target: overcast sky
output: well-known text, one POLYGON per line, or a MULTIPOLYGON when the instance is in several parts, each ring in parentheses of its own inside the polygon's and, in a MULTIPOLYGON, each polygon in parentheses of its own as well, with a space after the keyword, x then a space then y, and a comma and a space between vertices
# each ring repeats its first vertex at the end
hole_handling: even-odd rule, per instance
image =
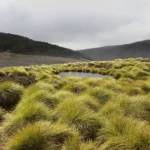
POLYGON ((128 43, 141 40, 150 39, 150 0, 0 0, 0 32, 7 32, 26 36, 31 38, 37 40, 45 41, 50 43, 55 44, 76 50, 80 49, 103 46, 119 44, 128 43))

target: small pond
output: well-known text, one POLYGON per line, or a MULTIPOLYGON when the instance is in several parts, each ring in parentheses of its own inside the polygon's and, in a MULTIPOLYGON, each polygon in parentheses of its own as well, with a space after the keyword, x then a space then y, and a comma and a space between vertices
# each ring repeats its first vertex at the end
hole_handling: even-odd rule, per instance
POLYGON ((89 77, 96 78, 114 78, 112 76, 99 74, 97 73, 92 73, 78 72, 63 72, 59 73, 59 76, 63 77, 61 78, 68 77, 78 77, 85 78, 89 77))

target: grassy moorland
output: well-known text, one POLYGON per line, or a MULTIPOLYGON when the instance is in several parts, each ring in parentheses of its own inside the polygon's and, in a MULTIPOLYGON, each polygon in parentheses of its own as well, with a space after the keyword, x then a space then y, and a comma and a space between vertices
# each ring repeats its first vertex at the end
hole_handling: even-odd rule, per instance
POLYGON ((22 67, 9 67, 0 69, 0 149, 5 150, 149 150, 150 148, 150 60, 138 58, 139 59, 130 59, 100 62, 71 63, 65 64, 49 65, 22 67), (82 78, 73 77, 61 78, 58 74, 63 71, 90 72, 110 75, 115 78, 104 79, 98 78, 82 78))

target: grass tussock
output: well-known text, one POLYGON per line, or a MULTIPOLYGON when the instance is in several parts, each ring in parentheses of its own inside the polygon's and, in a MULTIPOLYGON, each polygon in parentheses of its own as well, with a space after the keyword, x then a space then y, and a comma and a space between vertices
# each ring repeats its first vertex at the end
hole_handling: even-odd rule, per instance
POLYGON ((97 99, 96 99, 93 97, 87 94, 84 94, 78 97, 79 98, 79 102, 80 100, 85 106, 86 107, 96 112, 101 108, 101 106, 97 99))
POLYGON ((68 99, 71 99, 75 97, 75 94, 69 91, 61 90, 62 91, 58 91, 58 92, 54 94, 55 97, 61 101, 68 99))
POLYGON ((99 147, 103 150, 105 150, 109 149, 110 150, 119 149, 138 150, 136 149, 145 150, 150 148, 150 136, 148 130, 149 132, 149 125, 145 122, 141 122, 137 120, 120 116, 112 116, 108 118, 104 118, 103 122, 103 126, 100 130, 99 132, 99 136, 97 139, 97 144, 101 146, 99 147))
POLYGON ((0 123, 4 118, 4 112, 5 112, 1 107, 0 109, 0 123))
POLYGON ((107 103, 106 103, 104 107, 102 107, 100 112, 102 116, 111 116, 112 114, 116 115, 118 114, 138 119, 142 121, 150 121, 149 119, 150 115, 149 111, 150 107, 149 99, 148 97, 150 96, 137 96, 131 97, 127 95, 123 94, 113 97, 113 99, 107 103))
POLYGON ((88 88, 88 87, 85 83, 81 82, 76 82, 78 83, 72 83, 66 85, 66 87, 65 85, 63 89, 74 93, 76 94, 80 94, 87 90, 88 88))
POLYGON ((40 91, 44 91, 50 93, 54 93, 55 91, 55 89, 53 85, 46 83, 42 81, 39 82, 30 86, 24 93, 23 97, 27 97, 35 95, 35 93, 38 93, 40 91))
POLYGON ((98 79, 94 78, 96 79, 90 78, 88 78, 83 81, 91 87, 99 87, 101 84, 102 80, 100 79, 98 79))
POLYGON ((66 83, 65 81, 60 78, 56 76, 51 76, 51 77, 45 80, 43 80, 47 83, 52 84, 55 88, 56 89, 58 90, 62 88, 66 83))
POLYGON ((30 150, 34 149, 39 150, 57 150, 57 149, 61 150, 62 147, 65 142, 68 138, 74 137, 78 135, 79 134, 67 126, 66 125, 52 124, 49 122, 38 122, 35 124, 30 124, 26 126, 26 127, 14 134, 6 144, 7 149, 10 150, 30 150))
POLYGON ((50 108, 54 108, 59 104, 61 100, 53 95, 53 94, 48 92, 48 91, 43 90, 39 90, 39 92, 31 93, 33 94, 29 96, 28 94, 27 96, 28 91, 27 90, 23 96, 22 95, 22 99, 21 103, 17 106, 24 105, 22 104, 27 103, 31 102, 29 103, 39 102, 43 103, 50 108))
POLYGON ((20 68, 15 68, 11 70, 8 74, 8 76, 27 76, 28 74, 26 70, 22 67, 18 67, 20 68))
POLYGON ((77 99, 68 99, 58 105, 57 109, 56 107, 55 117, 58 118, 58 122, 65 123, 76 127, 85 139, 94 139, 96 136, 98 130, 101 126, 100 120, 99 119, 97 115, 89 111, 89 109, 83 105, 83 102, 77 99))
POLYGON ((48 120, 50 119, 50 115, 51 113, 49 109, 46 105, 43 104, 38 102, 34 103, 29 103, 31 102, 24 104, 23 103, 22 107, 16 108, 17 109, 11 116, 10 114, 9 121, 8 123, 7 121, 5 125, 4 123, 4 128, 7 134, 11 134, 15 132, 19 129, 23 127, 29 123, 33 123, 40 120, 48 120))
POLYGON ((111 95, 111 91, 108 90, 101 87, 95 87, 97 88, 92 89, 94 88, 90 88, 87 92, 88 94, 96 99, 101 103, 99 104, 104 104, 105 103, 110 99, 112 94, 111 95))
POLYGON ((5 109, 8 109, 15 106, 18 102, 20 100, 21 94, 22 94, 24 89, 23 88, 23 87, 19 85, 12 82, 4 82, 0 84, 0 106, 5 109))

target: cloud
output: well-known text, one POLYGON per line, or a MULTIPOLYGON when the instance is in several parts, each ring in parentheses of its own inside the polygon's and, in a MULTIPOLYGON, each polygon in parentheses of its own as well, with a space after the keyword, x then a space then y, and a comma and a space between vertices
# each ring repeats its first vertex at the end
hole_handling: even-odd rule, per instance
POLYGON ((132 42, 138 40, 142 40, 150 38, 150 32, 149 28, 150 22, 150 4, 149 0, 112 0, 114 1, 106 0, 60 0, 20 0, 2 0, 0 7, 0 19, 2 20, 0 26, 0 31, 14 33, 22 35, 38 40, 44 41, 55 44, 74 49, 80 49, 84 48, 101 46, 127 43, 132 42))

